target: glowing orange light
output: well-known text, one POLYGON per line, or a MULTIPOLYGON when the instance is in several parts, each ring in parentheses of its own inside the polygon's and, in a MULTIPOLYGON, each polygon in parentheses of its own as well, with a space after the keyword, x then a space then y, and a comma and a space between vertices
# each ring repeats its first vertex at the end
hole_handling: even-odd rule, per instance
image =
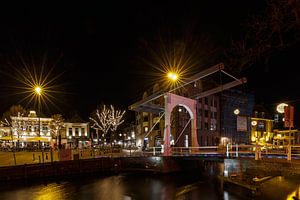
POLYGON ((169 72, 167 75, 170 80, 173 81, 177 81, 178 79, 178 74, 173 72, 169 72))
POLYGON ((41 95, 42 91, 42 88, 39 86, 35 86, 34 90, 36 94, 41 95))

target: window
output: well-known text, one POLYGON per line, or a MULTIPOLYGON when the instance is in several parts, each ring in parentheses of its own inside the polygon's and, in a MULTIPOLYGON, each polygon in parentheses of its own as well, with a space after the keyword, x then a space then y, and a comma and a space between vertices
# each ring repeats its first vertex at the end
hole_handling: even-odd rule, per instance
POLYGON ((208 110, 205 110, 205 114, 204 112, 206 118, 207 116, 208 118, 208 110))
POLYGON ((200 107, 198 110, 199 115, 201 115, 202 111, 202 109, 200 107))
POLYGON ((70 136, 72 136, 72 128, 68 128, 70 129, 68 131, 70 136))
POLYGON ((208 98, 205 97, 204 100, 205 98, 205 105, 208 105, 208 98))
POLYGON ((81 128, 81 136, 88 136, 86 135, 85 134, 85 128, 81 128))
POLYGON ((214 100, 214 107, 217 107, 217 100, 214 100))
POLYGON ((202 147, 203 144, 203 140, 201 135, 200 137, 200 144, 202 147))
POLYGON ((210 130, 213 130, 211 131, 216 130, 216 122, 215 121, 211 121, 211 125, 210 130))
POLYGON ((79 136, 79 129, 77 128, 75 128, 75 136, 79 136))
POLYGON ((142 121, 146 122, 150 119, 149 118, 148 116, 144 116, 144 120, 142 121))
POLYGON ((209 123, 205 122, 205 130, 208 130, 208 124, 209 123))

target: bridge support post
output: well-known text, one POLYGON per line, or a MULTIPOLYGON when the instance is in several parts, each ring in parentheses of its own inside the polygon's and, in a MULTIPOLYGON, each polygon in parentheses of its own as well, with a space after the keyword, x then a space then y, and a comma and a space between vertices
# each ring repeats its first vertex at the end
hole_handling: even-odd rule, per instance
POLYGON ((229 155, 229 146, 227 142, 226 147, 226 156, 228 159, 229 155))
POLYGON ((290 161, 291 161, 291 147, 290 143, 287 147, 287 160, 290 161))
POLYGON ((259 160, 260 158, 260 151, 259 153, 260 150, 258 146, 256 144, 255 153, 255 160, 259 160))

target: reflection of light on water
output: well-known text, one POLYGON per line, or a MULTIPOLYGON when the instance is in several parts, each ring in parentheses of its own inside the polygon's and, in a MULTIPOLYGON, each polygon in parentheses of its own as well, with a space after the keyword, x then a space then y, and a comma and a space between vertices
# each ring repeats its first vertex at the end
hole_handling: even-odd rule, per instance
POLYGON ((66 188, 64 183, 60 184, 54 183, 52 183, 45 186, 42 186, 39 191, 37 191, 35 196, 33 198, 34 200, 38 200, 40 199, 45 200, 60 199, 64 199, 66 198, 66 194, 68 194, 65 190, 66 188))
POLYGON ((200 184, 198 182, 196 183, 191 184, 178 188, 175 196, 178 197, 183 195, 187 193, 193 191, 191 190, 196 190, 197 188, 196 186, 198 185, 196 184, 200 184))
POLYGON ((300 188, 299 181, 292 178, 288 178, 281 176, 277 176, 262 183, 261 188, 261 194, 263 195, 264 199, 279 199, 294 200, 299 199, 300 188))
POLYGON ((300 185, 297 189, 290 194, 288 195, 286 200, 296 200, 300 199, 300 185))

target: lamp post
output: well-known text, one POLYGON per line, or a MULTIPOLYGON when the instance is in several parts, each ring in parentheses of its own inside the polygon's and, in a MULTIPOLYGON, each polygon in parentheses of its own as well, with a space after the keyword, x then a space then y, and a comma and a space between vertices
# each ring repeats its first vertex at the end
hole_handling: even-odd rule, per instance
MULTIPOLYGON (((35 85, 34 91, 37 96, 38 100, 38 120, 39 118, 38 127, 39 130, 38 134, 39 138, 41 134, 40 127, 40 115, 41 111, 40 104, 42 92, 42 88, 38 85, 36 87, 35 85)), ((40 139, 39 141, 38 147, 40 150, 40 139)))
MULTIPOLYGON (((238 118, 237 116, 241 113, 240 112, 239 108, 236 108, 233 112, 236 117, 236 124, 237 122, 238 123, 238 118)), ((239 139, 239 137, 237 137, 238 133, 238 129, 235 130, 237 131, 236 132, 235 142, 238 143, 237 138, 239 139)), ((237 126, 239 125, 237 124, 236 128, 237 128, 239 127, 237 126)))
MULTIPOLYGON (((34 91, 37 97, 38 101, 38 128, 39 129, 38 132, 38 138, 39 136, 38 145, 38 149, 41 149, 40 140, 41 132, 41 128, 40 124, 41 124, 40 120, 41 110, 41 99, 43 90, 41 86, 40 85, 36 85, 34 88, 34 91)), ((42 161, 44 164, 44 152, 42 148, 42 161)))
POLYGON ((288 137, 287 154, 287 160, 290 161, 291 159, 291 129, 293 125, 294 117, 294 107, 290 105, 283 103, 279 104, 276 108, 278 112, 284 114, 284 127, 288 127, 289 128, 288 137))

